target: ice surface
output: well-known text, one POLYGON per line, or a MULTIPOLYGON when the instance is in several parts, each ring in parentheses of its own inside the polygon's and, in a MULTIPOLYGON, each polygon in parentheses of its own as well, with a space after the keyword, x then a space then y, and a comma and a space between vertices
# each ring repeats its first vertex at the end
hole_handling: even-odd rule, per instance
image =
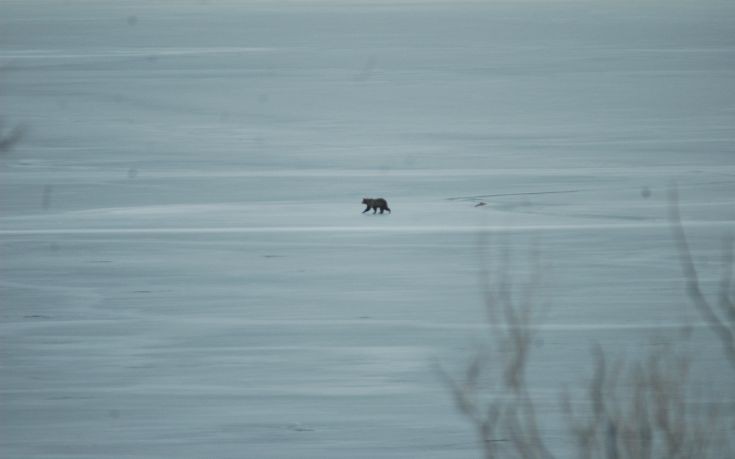
MULTIPOLYGON (((372 5, 344 2, 106 2, 4 1, 0 7, 0 114, 7 123, 24 122, 30 129, 22 144, 0 158, 0 395, 0 455, 4 457, 65 458, 93 457, 274 458, 478 457, 473 430, 455 411, 435 365, 458 372, 486 336, 479 271, 484 263, 495 264, 501 248, 511 246, 517 279, 524 280, 528 248, 537 247, 548 270, 543 292, 552 304, 543 321, 530 376, 532 394, 553 420, 563 383, 577 384, 590 374, 589 351, 593 341, 633 357, 656 345, 651 339, 692 323, 691 348, 712 397, 732 387, 734 377, 722 364, 717 343, 687 303, 666 214, 667 188, 675 181, 704 288, 716 291, 722 237, 735 231, 735 55, 732 5, 725 2, 412 2, 372 5), (392 215, 361 215, 364 196, 388 198, 392 215)), ((564 427, 551 423, 547 434, 557 450, 565 451, 564 427)))

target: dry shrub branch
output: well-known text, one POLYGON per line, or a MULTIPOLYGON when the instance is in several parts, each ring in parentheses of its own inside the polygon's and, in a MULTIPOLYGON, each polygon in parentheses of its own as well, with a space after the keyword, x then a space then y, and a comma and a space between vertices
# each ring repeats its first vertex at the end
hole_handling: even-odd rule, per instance
MULTIPOLYGON (((680 335, 673 338, 665 346, 656 348, 636 359, 610 358, 607 351, 598 345, 594 346, 590 381, 586 386, 562 393, 561 411, 570 436, 568 444, 580 459, 697 459, 734 457, 735 429, 732 412, 723 413, 717 404, 694 396, 696 391, 690 377, 692 360, 680 335)), ((485 458, 545 459, 571 456, 551 451, 547 444, 527 378, 531 352, 545 306, 539 306, 544 299, 539 294, 544 272, 534 251, 529 264, 532 268, 525 282, 515 285, 509 248, 501 249, 498 269, 492 270, 482 262, 481 279, 490 335, 490 347, 475 354, 459 379, 442 372, 457 407, 473 426, 485 458)), ((703 292, 680 217, 676 192, 674 188, 670 195, 669 216, 673 235, 683 270, 686 289, 692 303, 722 344, 724 358, 735 368, 735 310, 733 299, 732 240, 728 238, 723 250, 723 265, 715 307, 703 292)))

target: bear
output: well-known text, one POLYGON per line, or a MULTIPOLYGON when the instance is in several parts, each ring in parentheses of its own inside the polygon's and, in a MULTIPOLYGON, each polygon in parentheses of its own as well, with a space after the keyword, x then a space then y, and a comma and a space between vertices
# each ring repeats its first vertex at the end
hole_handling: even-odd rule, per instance
POLYGON ((381 214, 383 214, 386 209, 390 213, 392 213, 390 208, 389 208, 386 200, 382 198, 374 198, 376 199, 368 198, 364 198, 361 203, 364 204, 368 207, 361 213, 365 213, 372 209, 374 215, 379 208, 381 214))

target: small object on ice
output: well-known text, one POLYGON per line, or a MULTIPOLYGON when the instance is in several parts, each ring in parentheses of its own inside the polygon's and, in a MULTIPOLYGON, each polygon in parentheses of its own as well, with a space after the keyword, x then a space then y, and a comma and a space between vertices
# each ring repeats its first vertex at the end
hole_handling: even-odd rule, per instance
POLYGON ((301 425, 303 424, 299 424, 293 423, 295 424, 290 424, 288 427, 289 430, 300 432, 309 432, 314 431, 314 429, 307 426, 301 425))
POLYGON ((645 199, 649 198, 651 195, 652 194, 650 189, 648 186, 644 186, 641 190, 641 196, 645 199))
POLYGON ((474 205, 476 206, 473 207, 478 207, 485 206, 488 204, 484 202, 480 202, 474 205))
POLYGON ((361 203, 364 204, 368 207, 361 213, 365 213, 372 209, 374 215, 378 209, 382 215, 386 209, 390 213, 392 213, 390 208, 389 208, 386 200, 382 198, 364 198, 361 203))

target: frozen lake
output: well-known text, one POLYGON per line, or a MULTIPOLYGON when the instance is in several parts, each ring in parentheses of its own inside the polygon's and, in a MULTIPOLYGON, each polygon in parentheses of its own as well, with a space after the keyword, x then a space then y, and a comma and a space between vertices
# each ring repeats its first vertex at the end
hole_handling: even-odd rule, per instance
POLYGON ((0 115, 6 126, 23 122, 29 129, 22 143, 0 159, 0 456, 11 458, 318 458, 479 457, 474 430, 456 411, 436 365, 458 375, 487 335, 480 271, 510 247, 515 280, 522 283, 528 275, 527 252, 537 249, 545 267, 542 294, 550 305, 542 321, 529 372, 530 390, 547 418, 545 436, 562 456, 570 451, 565 428, 555 423, 562 388, 588 379, 593 342, 634 359, 687 323, 694 327, 687 344, 695 358, 694 382, 732 411, 735 373, 724 364, 719 344, 687 300, 667 216, 667 189, 677 183, 682 213, 705 291, 714 296, 719 281, 722 237, 735 232, 735 6, 726 2, 529 2, 362 4, 349 2, 101 1, 2 0, 0 7, 0 115), (361 214, 363 196, 386 197, 391 215, 361 214))

